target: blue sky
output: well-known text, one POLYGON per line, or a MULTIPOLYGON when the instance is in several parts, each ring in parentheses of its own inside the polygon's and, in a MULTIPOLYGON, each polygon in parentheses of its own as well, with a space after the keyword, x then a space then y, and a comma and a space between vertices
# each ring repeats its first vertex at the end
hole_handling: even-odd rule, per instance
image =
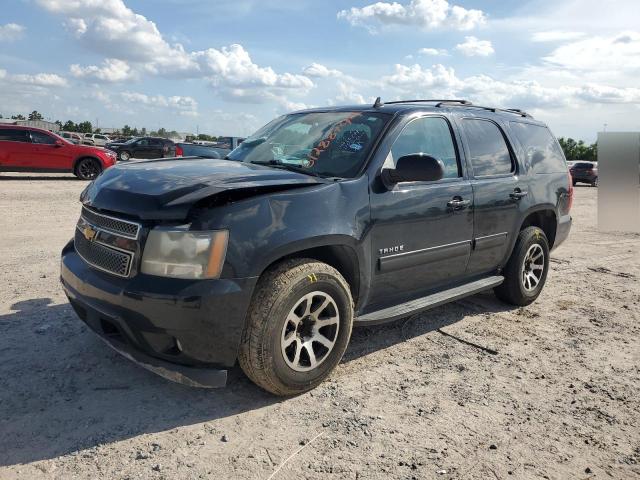
POLYGON ((370 102, 379 95, 384 99, 419 98, 463 98, 489 105, 524 108, 549 124, 556 134, 593 141, 606 122, 608 130, 640 130, 640 90, 637 80, 640 69, 640 2, 633 0, 498 1, 436 0, 361 1, 265 0, 14 0, 5 4, 0 17, 0 113, 5 116, 37 109, 48 118, 79 121, 87 119, 104 127, 130 126, 245 136, 278 114, 305 107, 370 102))

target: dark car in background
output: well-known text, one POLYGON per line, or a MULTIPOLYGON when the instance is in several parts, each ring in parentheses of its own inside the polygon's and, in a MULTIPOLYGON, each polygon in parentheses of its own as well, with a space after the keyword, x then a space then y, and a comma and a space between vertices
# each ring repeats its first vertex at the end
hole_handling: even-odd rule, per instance
POLYGON ((175 157, 176 150, 174 142, 168 139, 157 137, 135 137, 123 143, 110 142, 105 145, 105 148, 116 152, 118 159, 122 161, 127 161, 132 158, 147 159, 170 157, 175 157))
POLYGON ((85 180, 93 180, 104 170, 116 164, 116 156, 114 152, 91 146, 75 144, 54 133, 38 128, 7 125, 0 128, 0 172, 71 172, 79 178, 85 180))
POLYGON ((198 157, 220 159, 224 158, 232 150, 224 148, 221 148, 209 145, 197 144, 186 142, 176 143, 175 157, 198 157))
POLYGON ((578 183, 587 183, 594 187, 598 187, 598 173, 597 164, 592 162, 576 162, 570 167, 570 171, 573 181, 573 185, 576 185, 578 183))

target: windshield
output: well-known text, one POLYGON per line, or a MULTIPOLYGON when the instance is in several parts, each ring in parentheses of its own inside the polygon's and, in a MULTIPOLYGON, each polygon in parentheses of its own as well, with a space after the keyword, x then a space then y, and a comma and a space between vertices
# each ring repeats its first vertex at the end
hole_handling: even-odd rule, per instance
POLYGON ((277 168, 287 168, 305 173, 327 177, 351 178, 357 175, 382 129, 391 117, 385 114, 366 112, 315 112, 285 115, 274 120, 249 137, 228 155, 228 159, 260 164, 272 165, 277 168))
POLYGON ((133 138, 132 138, 124 142, 124 144, 130 144, 135 142, 139 140, 141 138, 139 137, 135 137, 133 138))

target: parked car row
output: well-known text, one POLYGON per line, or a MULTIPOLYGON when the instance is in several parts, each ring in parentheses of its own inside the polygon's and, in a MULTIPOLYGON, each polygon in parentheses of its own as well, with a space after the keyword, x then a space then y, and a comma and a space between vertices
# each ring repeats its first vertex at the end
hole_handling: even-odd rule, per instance
POLYGON ((5 125, 0 128, 0 172, 71 172, 79 178, 85 180, 93 180, 105 169, 116 164, 116 154, 112 151, 92 146, 75 144, 69 140, 49 131, 37 128, 12 125, 5 125))

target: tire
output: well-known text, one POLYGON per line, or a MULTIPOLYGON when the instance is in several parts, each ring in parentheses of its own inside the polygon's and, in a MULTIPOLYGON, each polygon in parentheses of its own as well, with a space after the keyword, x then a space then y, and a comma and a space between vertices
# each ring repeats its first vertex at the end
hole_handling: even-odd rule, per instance
POLYGON ((247 317, 247 322, 239 350, 239 363, 244 372, 255 384, 276 395, 285 396, 295 395, 311 390, 321 383, 339 363, 347 347, 351 334, 353 322, 353 302, 348 284, 339 272, 329 265, 310 259, 294 259, 284 261, 265 273, 258 282, 247 317), (316 362, 314 367, 309 347, 316 362), (319 321, 326 325, 318 327, 319 321))
POLYGON ((597 187, 598 185, 598 179, 597 177, 592 181, 591 186, 593 187, 597 187))
POLYGON ((521 306, 529 305, 539 296, 546 281, 549 265, 549 246, 547 238, 543 230, 532 226, 524 229, 519 233, 514 250, 503 272, 505 279, 503 283, 494 289, 495 294, 502 300, 511 304, 521 306), (542 257, 537 256, 542 252, 542 257))
POLYGON ((82 158, 77 164, 75 168, 74 173, 79 179, 84 180, 94 180, 102 171, 102 166, 99 161, 93 158, 82 158))
POLYGON ((572 182, 573 186, 576 186, 577 182, 578 181, 574 180, 572 182))
POLYGON ((118 159, 121 161, 129 161, 131 157, 130 152, 126 151, 123 151, 118 153, 118 159))

